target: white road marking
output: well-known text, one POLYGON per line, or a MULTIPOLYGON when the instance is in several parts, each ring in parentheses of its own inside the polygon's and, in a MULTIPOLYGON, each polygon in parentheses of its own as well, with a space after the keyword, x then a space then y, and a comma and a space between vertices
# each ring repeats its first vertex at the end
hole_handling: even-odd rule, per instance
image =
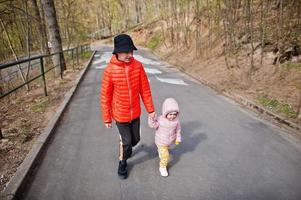
POLYGON ((103 62, 108 63, 112 55, 112 53, 110 52, 104 52, 101 57, 99 56, 101 55, 95 55, 95 59, 96 58, 101 58, 96 60, 97 61, 93 61, 93 65, 98 65, 94 67, 96 68, 94 69, 103 69, 107 66, 105 65, 101 65, 99 64, 103 62))
POLYGON ((112 53, 110 52, 104 52, 101 57, 98 61, 99 63, 100 61, 100 63, 105 61, 107 64, 109 62, 112 56, 112 53))
POLYGON ((96 66, 95 69, 103 69, 107 66, 106 65, 102 65, 100 66, 96 66))
POLYGON ((146 73, 151 74, 161 74, 162 72, 160 70, 151 68, 145 68, 147 67, 144 68, 146 73))
POLYGON ((160 78, 156 76, 156 79, 160 81, 161 82, 162 82, 178 85, 189 85, 183 81, 184 80, 178 79, 164 78, 160 78))
POLYGON ((159 62, 157 62, 153 60, 146 58, 142 57, 144 56, 138 55, 134 55, 134 58, 143 63, 143 64, 154 65, 163 65, 159 62))
POLYGON ((105 61, 107 64, 109 62, 112 56, 112 53, 110 52, 105 52, 100 56, 101 55, 96 55, 93 57, 97 58, 101 58, 96 60, 98 61, 92 63, 100 63, 105 61))
POLYGON ((98 60, 96 61, 94 61, 93 64, 99 64, 104 61, 98 60))

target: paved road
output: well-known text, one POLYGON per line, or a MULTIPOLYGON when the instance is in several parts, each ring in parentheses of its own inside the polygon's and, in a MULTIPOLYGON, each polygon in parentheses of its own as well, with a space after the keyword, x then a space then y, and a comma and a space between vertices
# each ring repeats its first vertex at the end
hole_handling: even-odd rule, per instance
POLYGON ((62 120, 39 168, 32 182, 24 194, 24 199, 33 200, 84 200, 96 199, 153 200, 167 200, 200 199, 221 200, 250 199, 275 200, 279 199, 296 200, 301 200, 301 152, 300 148, 283 137, 281 131, 265 122, 257 119, 234 103, 217 94, 210 89, 195 82, 184 75, 171 68, 166 66, 150 54, 142 50, 138 51, 136 57, 145 63, 152 89, 157 112, 161 113, 161 104, 166 97, 173 97, 178 100, 181 110, 183 144, 171 150, 172 158, 169 169, 170 177, 164 178, 159 176, 158 167, 158 158, 154 141, 154 131, 147 127, 147 116, 144 112, 141 118, 142 126, 142 140, 134 152, 134 156, 129 161, 129 176, 127 180, 119 180, 116 175, 118 155, 118 136, 116 126, 109 130, 105 129, 102 125, 99 108, 99 91, 101 84, 100 78, 103 72, 103 67, 112 50, 108 47, 99 47, 100 51, 96 56, 93 64, 86 75, 62 120))

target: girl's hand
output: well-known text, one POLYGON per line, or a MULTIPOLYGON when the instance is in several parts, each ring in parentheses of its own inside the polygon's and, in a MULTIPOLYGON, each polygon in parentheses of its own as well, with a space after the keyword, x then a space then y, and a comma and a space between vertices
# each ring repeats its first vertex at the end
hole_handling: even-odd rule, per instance
POLYGON ((154 112, 150 113, 149 112, 149 117, 153 119, 156 117, 156 113, 154 112))
POLYGON ((182 142, 179 141, 176 141, 175 144, 178 145, 182 142))

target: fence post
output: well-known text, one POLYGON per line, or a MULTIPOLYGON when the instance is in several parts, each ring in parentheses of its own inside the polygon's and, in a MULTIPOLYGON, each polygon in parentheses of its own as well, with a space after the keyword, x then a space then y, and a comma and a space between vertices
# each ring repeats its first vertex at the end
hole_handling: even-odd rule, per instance
POLYGON ((48 96, 47 92, 47 88, 45 76, 44 66, 43 57, 40 57, 40 66, 43 82, 44 92, 45 96, 48 96))
POLYGON ((63 78, 63 52, 61 52, 59 53, 60 57, 59 55, 60 59, 60 75, 62 80, 63 78))
POLYGON ((2 133, 2 129, 0 127, 0 140, 4 138, 2 133))
POLYGON ((77 65, 79 65, 79 58, 78 49, 78 45, 76 49, 77 65))
POLYGON ((72 50, 72 66, 74 72, 74 47, 72 50))

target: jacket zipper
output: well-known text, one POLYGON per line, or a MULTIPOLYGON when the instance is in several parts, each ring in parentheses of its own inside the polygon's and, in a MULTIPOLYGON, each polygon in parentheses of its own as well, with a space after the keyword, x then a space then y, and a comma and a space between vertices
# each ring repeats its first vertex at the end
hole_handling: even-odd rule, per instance
POLYGON ((128 91, 130 104, 130 116, 131 114, 130 118, 131 117, 130 121, 132 121, 133 116, 132 109, 132 103, 131 94, 131 90, 129 80, 128 69, 129 71, 128 67, 130 66, 125 66, 126 78, 128 87, 128 91))

